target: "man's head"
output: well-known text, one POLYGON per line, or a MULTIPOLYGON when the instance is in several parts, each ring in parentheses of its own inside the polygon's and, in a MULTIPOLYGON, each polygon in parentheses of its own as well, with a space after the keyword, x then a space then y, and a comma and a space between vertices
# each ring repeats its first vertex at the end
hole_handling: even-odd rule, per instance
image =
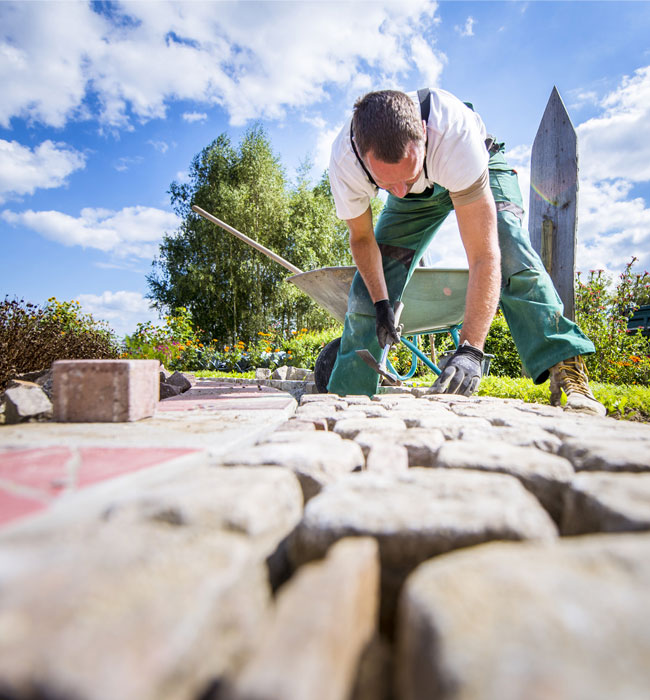
POLYGON ((361 157, 365 162, 378 185, 399 197, 405 196, 419 176, 423 166, 425 147, 425 126, 416 103, 404 93, 392 90, 386 90, 369 93, 355 103, 352 122, 355 143, 361 157))

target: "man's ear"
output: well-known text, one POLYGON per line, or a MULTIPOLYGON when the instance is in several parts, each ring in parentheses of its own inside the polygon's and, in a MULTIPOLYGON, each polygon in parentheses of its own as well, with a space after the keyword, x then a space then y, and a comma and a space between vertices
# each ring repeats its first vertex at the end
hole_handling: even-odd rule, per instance
POLYGON ((426 133, 427 123, 425 120, 422 120, 423 132, 423 134, 426 138, 426 133))

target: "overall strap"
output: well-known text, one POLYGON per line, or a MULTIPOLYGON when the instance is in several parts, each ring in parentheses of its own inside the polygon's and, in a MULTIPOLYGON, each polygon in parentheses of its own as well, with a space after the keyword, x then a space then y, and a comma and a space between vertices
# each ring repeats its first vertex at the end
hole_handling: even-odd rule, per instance
POLYGON ((350 128, 350 140, 352 148, 357 159, 364 171, 369 180, 373 186, 378 188, 378 186, 374 180, 371 175, 360 156, 357 150, 354 139, 352 123, 351 121, 350 128))

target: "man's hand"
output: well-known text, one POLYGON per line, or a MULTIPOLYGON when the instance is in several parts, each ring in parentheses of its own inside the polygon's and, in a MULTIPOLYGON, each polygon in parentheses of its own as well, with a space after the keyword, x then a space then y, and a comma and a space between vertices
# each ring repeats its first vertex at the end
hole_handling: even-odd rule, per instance
POLYGON ((466 343, 460 346, 449 360, 441 374, 432 387, 432 393, 460 394, 468 397, 475 392, 480 382, 482 374, 482 362, 484 355, 482 351, 466 343))
POLYGON ((395 317, 394 312, 388 300, 384 299, 374 303, 376 314, 376 331, 379 344, 382 349, 388 344, 393 345, 400 342, 399 334, 395 326, 395 317))

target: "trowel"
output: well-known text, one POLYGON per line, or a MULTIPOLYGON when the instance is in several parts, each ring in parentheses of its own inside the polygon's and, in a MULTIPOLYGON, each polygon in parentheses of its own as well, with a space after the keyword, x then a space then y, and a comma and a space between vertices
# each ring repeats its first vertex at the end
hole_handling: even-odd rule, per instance
MULTIPOLYGON (((356 354, 368 365, 388 382, 391 386, 399 386, 403 383, 396 375, 388 371, 386 365, 391 344, 389 342, 384 346, 379 363, 368 349, 357 350, 356 354)), ((394 310, 395 322, 395 327, 400 331, 398 324, 404 305, 400 300, 395 305, 394 310)))

